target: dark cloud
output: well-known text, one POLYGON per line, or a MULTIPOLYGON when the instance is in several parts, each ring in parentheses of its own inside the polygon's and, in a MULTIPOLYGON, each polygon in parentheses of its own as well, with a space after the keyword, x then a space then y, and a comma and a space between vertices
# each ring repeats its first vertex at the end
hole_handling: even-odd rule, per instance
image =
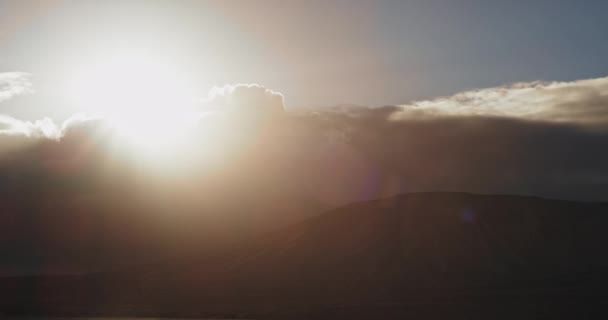
MULTIPOLYGON (((390 120, 392 113, 383 118, 372 113, 362 117, 336 114, 323 116, 329 136, 338 137, 340 146, 352 148, 351 155, 367 163, 370 177, 358 183, 361 189, 372 188, 372 197, 385 195, 383 190, 390 192, 445 190, 487 193, 510 193, 539 195, 548 197, 592 200, 605 200, 608 189, 605 178, 608 174, 608 153, 603 146, 608 142, 608 131, 578 125, 507 118, 472 116, 437 117, 432 119, 390 120)), ((358 184, 350 184, 351 188, 358 184)))
POLYGON ((162 158, 170 160, 161 173, 150 164, 152 155, 123 146, 121 140, 103 120, 75 117, 60 126, 49 120, 26 122, 7 117, 0 118, 0 188, 2 192, 1 250, 4 254, 0 266, 25 265, 63 264, 87 269, 180 253, 207 243, 213 246, 283 225, 340 204, 404 192, 439 190, 538 195, 546 197, 585 200, 608 200, 608 130, 603 78, 563 84, 519 84, 507 88, 485 89, 448 98, 399 106, 372 108, 349 106, 297 113, 283 111, 283 99, 280 94, 256 85, 227 87, 213 93, 207 103, 217 106, 206 111, 191 134, 187 150, 174 149, 162 158), (261 122, 251 114, 282 114, 261 122))
MULTIPOLYGON (((608 123, 604 122, 608 113, 604 100, 608 91, 608 79, 594 79, 563 83, 525 83, 504 87, 472 91, 441 99, 417 102, 403 106, 387 106, 376 108, 344 106, 317 111, 285 113, 281 94, 257 85, 237 85, 214 89, 206 102, 215 113, 203 116, 189 138, 188 150, 175 150, 174 165, 180 167, 186 162, 195 172, 209 174, 205 167, 213 157, 218 160, 212 170, 219 167, 239 173, 248 183, 237 183, 242 188, 254 181, 276 180, 277 187, 331 206, 349 201, 407 191, 434 190, 452 190, 500 193, 521 193, 575 199, 605 199, 608 170, 605 147, 608 123), (252 121, 251 114, 283 114, 263 122, 252 121), (321 194, 326 189, 331 195, 321 194)), ((137 155, 138 149, 130 150, 131 158, 120 154, 114 147, 121 142, 101 120, 74 117, 60 126, 47 119, 34 122, 27 122, 5 117, 0 119, 0 149, 15 150, 18 145, 47 145, 34 142, 51 139, 61 151, 47 152, 53 154, 74 152, 71 147, 87 141, 86 146, 74 147, 81 154, 86 154, 88 149, 110 153, 113 161, 127 167, 135 167, 138 174, 153 175, 151 168, 140 168, 134 159, 151 155, 137 155)), ((192 186, 200 182, 190 174, 192 186)), ((111 157, 97 155, 91 159, 111 157)))

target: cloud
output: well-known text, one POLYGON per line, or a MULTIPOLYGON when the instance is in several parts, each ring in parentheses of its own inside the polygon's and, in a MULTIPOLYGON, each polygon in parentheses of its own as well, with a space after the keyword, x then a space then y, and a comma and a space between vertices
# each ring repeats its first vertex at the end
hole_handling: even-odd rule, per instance
POLYGON ((61 124, 48 120, 24 121, 5 116, 0 117, 0 209, 3 213, 0 233, 11 246, 4 248, 13 261, 33 261, 32 266, 48 261, 94 268, 104 263, 118 263, 140 255, 159 257, 163 247, 170 253, 237 235, 278 227, 334 206, 354 201, 417 191, 460 191, 533 195, 580 200, 606 200, 608 193, 608 129, 605 119, 605 78, 563 83, 528 83, 466 92, 449 97, 397 106, 378 107, 344 106, 313 111, 285 112, 281 94, 257 85, 237 85, 214 89, 206 103, 217 112, 201 118, 196 129, 190 132, 188 150, 175 149, 160 156, 168 162, 168 175, 159 175, 150 155, 121 144, 101 119, 76 116, 61 124), (282 115, 270 122, 247 121, 252 114, 282 115), (175 238, 175 246, 158 242, 175 238), (53 252, 53 258, 44 255, 53 252))
POLYGON ((45 118, 31 122, 32 121, 24 121, 3 115, 0 115, 0 135, 23 135, 29 137, 33 137, 37 138, 41 137, 55 139, 61 137, 61 129, 49 118, 45 118))
POLYGON ((0 102, 7 100, 19 95, 29 93, 32 91, 32 85, 30 81, 30 76, 28 73, 18 72, 5 72, 0 74, 0 102))
MULTIPOLYGON (((212 89, 205 103, 218 111, 217 115, 248 115, 244 117, 221 116, 201 117, 197 129, 190 132, 187 150, 172 150, 173 167, 198 167, 198 173, 209 173, 205 166, 214 161, 215 165, 239 172, 246 181, 276 181, 270 189, 277 188, 331 205, 401 192, 443 190, 503 193, 520 193, 562 198, 596 200, 604 199, 608 188, 608 136, 607 107, 608 77, 570 82, 533 82, 464 92, 450 97, 414 102, 407 105, 372 108, 357 106, 343 106, 308 112, 284 112, 283 97, 280 93, 255 84, 226 86, 212 89), (246 120, 252 115, 282 114, 280 121, 254 122, 246 120)), ((29 122, 3 116, 0 120, 0 150, 14 150, 19 141, 27 141, 54 140, 59 153, 69 153, 74 149, 61 147, 68 140, 74 145, 86 144, 88 148, 103 153, 105 149, 96 146, 114 139, 113 146, 123 142, 103 128, 103 120, 76 116, 59 125, 48 119, 29 122)), ((138 157, 151 157, 133 149, 128 152, 138 157)), ((112 156, 119 161, 129 161, 130 157, 112 156)))
MULTIPOLYGON (((53 121, 47 118, 32 122, 19 120, 8 116, 0 115, 0 159, 15 155, 14 154, 32 147, 42 140, 49 140, 58 139, 60 134, 60 129, 55 125, 53 121)), ((17 158, 28 156, 25 154, 17 154, 17 158)))
POLYGON ((401 106, 401 111, 392 115, 395 119, 411 117, 416 115, 435 116, 485 116, 508 117, 522 119, 561 122, 570 122, 600 125, 608 125, 608 77, 603 78, 591 79, 566 82, 528 82, 499 87, 467 91, 456 94, 452 96, 423 101, 417 101, 401 106))
POLYGON ((586 200, 606 200, 608 189, 608 150, 603 146, 608 145, 608 130, 599 130, 576 124, 526 120, 515 118, 475 116, 458 116, 427 118, 413 118, 394 121, 388 109, 385 118, 376 113, 361 113, 356 116, 349 114, 317 114, 308 124, 326 134, 328 150, 324 157, 338 161, 330 166, 319 162, 308 163, 304 171, 310 168, 309 177, 313 177, 315 170, 320 179, 315 182, 318 187, 325 187, 332 190, 349 190, 350 196, 341 198, 348 201, 353 198, 381 197, 393 193, 436 190, 538 195, 547 197, 586 200), (343 170, 343 164, 359 163, 358 169, 343 173, 344 181, 340 182, 333 175, 343 170), (344 150, 346 159, 340 159, 340 150, 344 150))
POLYGON ((211 89, 205 103, 211 106, 218 107, 237 112, 254 113, 269 113, 274 114, 283 112, 284 108, 284 98, 281 93, 271 90, 257 84, 238 84, 234 85, 228 85, 221 87, 215 87, 211 89))

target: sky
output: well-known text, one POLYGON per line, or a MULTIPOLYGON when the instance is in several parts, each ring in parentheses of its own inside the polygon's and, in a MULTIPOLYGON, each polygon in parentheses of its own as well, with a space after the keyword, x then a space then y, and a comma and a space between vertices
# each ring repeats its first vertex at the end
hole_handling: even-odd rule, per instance
POLYGON ((0 1, 0 253, 0 275, 97 269, 129 261, 179 253, 206 244, 211 246, 278 228, 344 204, 410 192, 439 191, 524 195, 576 201, 608 201, 608 55, 606 2, 598 1, 380 1, 48 1, 0 1))
POLYGON ((150 53, 160 57, 177 69, 186 70, 198 96, 204 97, 212 86, 236 83, 257 83, 284 93, 287 108, 306 108, 350 104, 366 106, 390 105, 448 95, 471 89, 491 87, 524 81, 567 81, 605 76, 608 71, 608 44, 602 40, 602 31, 608 29, 608 23, 603 14, 608 8, 604 1, 472 1, 276 1, 272 0, 234 1, 49 1, 1 1, 0 6, 0 71, 17 71, 31 74, 36 95, 29 95, 1 104, 0 111, 20 118, 35 119, 46 116, 62 120, 79 109, 68 101, 61 86, 67 75, 105 53, 128 48, 150 53))

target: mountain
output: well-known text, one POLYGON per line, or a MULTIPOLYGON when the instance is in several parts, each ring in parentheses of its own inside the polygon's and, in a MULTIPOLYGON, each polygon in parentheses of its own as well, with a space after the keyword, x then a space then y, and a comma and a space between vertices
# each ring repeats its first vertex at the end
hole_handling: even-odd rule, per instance
MULTIPOLYGON (((220 251, 189 260, 156 264, 123 271, 58 280, 28 280, 28 285, 35 287, 39 281, 44 282, 45 289, 37 292, 47 311, 66 305, 71 312, 125 313, 155 315, 243 315, 331 317, 355 317, 426 315, 432 318, 450 315, 489 315, 508 306, 506 315, 521 317, 564 316, 570 311, 591 310, 588 305, 603 300, 608 282, 608 258, 604 246, 608 241, 608 203, 589 203, 542 199, 534 197, 456 193, 416 193, 348 205, 260 238, 226 252, 220 251)), ((13 289, 24 287, 13 279, 13 289)), ((5 302, 4 308, 17 307, 5 302)))

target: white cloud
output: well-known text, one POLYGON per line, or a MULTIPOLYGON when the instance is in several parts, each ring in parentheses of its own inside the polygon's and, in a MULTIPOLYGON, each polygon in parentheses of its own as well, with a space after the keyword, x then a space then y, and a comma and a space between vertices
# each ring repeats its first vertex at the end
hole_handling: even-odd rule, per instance
POLYGON ((48 139, 57 140, 62 138, 68 132, 72 129, 90 125, 95 125, 95 123, 100 121, 103 119, 90 117, 83 114, 75 114, 60 124, 57 123, 49 118, 44 118, 32 121, 21 120, 5 115, 0 115, 0 138, 4 136, 21 136, 25 138, 38 139, 48 139))
POLYGON ((430 116, 492 116, 520 118, 534 120, 585 123, 608 123, 608 77, 593 79, 581 80, 569 82, 536 82, 518 83, 507 86, 467 91, 456 94, 452 96, 423 101, 417 101, 401 106, 401 112, 393 113, 393 118, 403 118, 415 115, 430 116))
POLYGON ((4 115, 0 115, 0 135, 21 135, 34 138, 47 138, 56 139, 61 136, 62 129, 54 123, 54 121, 49 118, 45 118, 33 121, 23 121, 4 115))
POLYGON ((225 108, 232 111, 252 113, 259 112, 281 113, 284 109, 284 98, 281 93, 271 90, 257 84, 236 84, 234 85, 228 85, 221 87, 215 87, 211 89, 204 103, 214 107, 225 108))
POLYGON ((30 81, 30 76, 28 73, 18 72, 5 72, 0 74, 0 102, 13 98, 15 96, 32 92, 32 85, 30 81))

